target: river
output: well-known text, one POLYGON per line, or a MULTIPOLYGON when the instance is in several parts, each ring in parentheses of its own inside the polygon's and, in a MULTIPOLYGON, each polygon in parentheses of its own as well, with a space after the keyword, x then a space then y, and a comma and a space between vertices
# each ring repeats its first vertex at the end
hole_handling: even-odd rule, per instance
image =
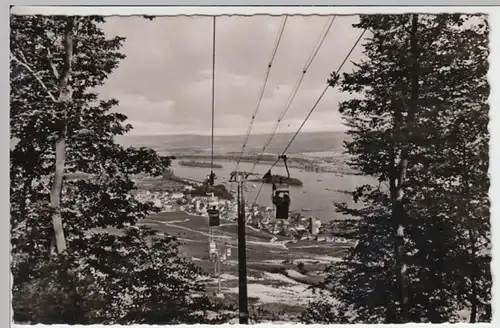
MULTIPOLYGON (((339 176, 333 173, 321 172, 308 172, 293 168, 289 168, 291 177, 299 179, 303 182, 303 187, 290 187, 291 207, 291 211, 300 211, 306 209, 311 211, 303 211, 303 215, 318 217, 321 221, 326 222, 336 218, 341 218, 341 214, 335 212, 334 202, 345 202, 351 205, 356 206, 353 202, 351 196, 337 191, 338 190, 352 190, 356 187, 365 184, 374 183, 373 178, 362 176, 347 175, 339 176)), ((181 166, 175 160, 172 164, 172 169, 177 176, 202 181, 210 172, 211 169, 181 166)), ((227 183, 230 173, 236 169, 236 162, 218 160, 216 163, 221 164, 223 168, 213 170, 217 176, 216 184, 220 184, 226 182, 229 189, 229 183, 227 183)), ((272 206, 271 197, 271 185, 265 184, 257 200, 257 203, 264 206, 272 206)), ((245 197, 247 202, 253 202, 260 187, 260 182, 248 182, 245 197)), ((270 168, 270 164, 257 164, 255 168, 254 172, 262 175, 270 168)), ((247 163, 241 162, 238 171, 251 171, 254 163, 247 163)), ((284 167, 275 167, 271 173, 286 176, 286 171, 284 167)), ((235 185, 232 190, 237 190, 235 185)))

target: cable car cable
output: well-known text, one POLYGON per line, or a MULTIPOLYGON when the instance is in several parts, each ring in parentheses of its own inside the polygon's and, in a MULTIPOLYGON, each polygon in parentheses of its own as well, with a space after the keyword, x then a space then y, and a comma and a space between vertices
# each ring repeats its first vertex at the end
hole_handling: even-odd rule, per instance
POLYGON ((255 110, 252 115, 251 120, 247 132, 245 140, 243 144, 242 149, 238 158, 235 171, 237 171, 240 163, 250 135, 256 115, 257 115, 265 90, 269 77, 271 68, 275 58, 284 30, 287 20, 288 16, 285 15, 282 23, 280 29, 279 33, 274 46, 270 62, 269 62, 264 82, 262 86, 259 99, 255 110))
POLYGON ((319 39, 317 44, 316 49, 310 56, 307 64, 304 70, 307 70, 312 63, 322 45, 326 38, 337 16, 333 15, 329 20, 324 27, 319 39))
POLYGON ((314 49, 305 65, 301 75, 299 77, 294 88, 287 101, 284 108, 281 113, 272 131, 264 145, 251 171, 253 173, 256 166, 260 161, 262 157, 265 150, 269 145, 278 129, 279 125, 289 109, 296 95, 304 77, 309 67, 314 59, 325 39, 336 17, 337 16, 333 16, 329 23, 326 24, 322 32, 322 37, 320 33, 320 38, 315 49, 314 49))
MULTIPOLYGON (((282 153, 282 156, 287 151, 301 130, 315 109, 331 85, 328 83, 318 99, 311 109, 306 117, 290 141, 285 149, 282 153)), ((344 60, 335 73, 337 77, 341 69, 359 42, 366 31, 366 28, 359 37, 353 46, 344 60)), ((278 161, 274 162, 277 163, 278 161)))
MULTIPOLYGON (((212 121, 211 132, 211 170, 208 181, 208 188, 210 192, 212 197, 212 202, 214 199, 214 185, 215 175, 213 171, 214 165, 214 134, 215 112, 215 73, 216 51, 216 15, 213 18, 213 38, 212 61, 212 106, 211 117, 212 121)), ((212 226, 220 226, 220 215, 218 207, 218 201, 216 204, 212 204, 208 203, 209 207, 207 211, 209 216, 209 220, 210 240, 214 241, 212 234, 212 226)))
MULTIPOLYGON (((282 153, 278 158, 272 165, 269 170, 270 172, 276 165, 289 148, 313 112, 327 91, 330 86, 328 82, 325 88, 311 109, 298 129, 282 153)), ((366 27, 356 41, 337 70, 334 75, 338 77, 340 71, 352 53, 367 30, 366 27)), ((255 204, 262 189, 261 187, 254 200, 253 204, 255 204)), ((262 181, 262 186, 264 183, 262 181)))
POLYGON ((211 187, 213 190, 214 180, 214 174, 213 170, 214 166, 214 135, 215 113, 215 71, 216 53, 215 49, 216 43, 216 15, 213 18, 213 33, 212 66, 212 109, 211 118, 212 122, 211 129, 211 171, 209 181, 211 187))
MULTIPOLYGON (((280 27, 278 35, 274 44, 270 62, 269 62, 264 82, 261 91, 257 106, 252 116, 246 135, 245 140, 243 143, 242 149, 239 155, 236 166, 235 172, 237 172, 249 138, 253 125, 256 116, 260 107, 260 104, 262 100, 268 80, 270 73, 271 68, 275 58, 286 24, 288 17, 289 16, 285 15, 280 27)), ((234 192, 232 183, 230 186, 230 193, 234 192)))
POLYGON ((271 133, 268 137, 257 159, 254 163, 251 172, 252 174, 256 166, 260 161, 265 151, 271 142, 283 118, 288 111, 298 91, 307 71, 315 58, 327 36, 335 20, 336 16, 333 16, 325 25, 316 44, 316 45, 308 59, 292 91, 285 104, 284 108, 280 114, 278 119, 271 133))

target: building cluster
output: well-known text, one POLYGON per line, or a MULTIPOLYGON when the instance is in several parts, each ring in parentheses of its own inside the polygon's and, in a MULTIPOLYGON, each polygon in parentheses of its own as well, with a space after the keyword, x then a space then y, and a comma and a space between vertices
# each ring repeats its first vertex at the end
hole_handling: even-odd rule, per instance
MULTIPOLYGON (((168 212, 179 211, 183 211, 189 214, 200 216, 208 216, 207 210, 214 202, 211 196, 204 197, 200 196, 191 196, 192 186, 184 185, 182 189, 177 188, 171 191, 136 190, 135 195, 136 199, 143 201, 149 201, 153 202, 155 206, 159 207, 163 211, 168 212)), ((228 219, 232 217, 236 217, 237 210, 236 203, 228 200, 223 200, 219 199, 216 203, 221 215, 221 219, 228 219)))
POLYGON ((139 190, 135 192, 135 198, 142 202, 149 201, 153 202, 155 206, 160 207, 161 211, 166 212, 185 211, 187 203, 186 195, 180 191, 175 192, 155 191, 143 190, 139 190))
POLYGON ((278 220, 274 218, 275 213, 273 209, 259 206, 254 206, 247 217, 247 224, 260 230, 268 232, 275 235, 289 237, 293 241, 303 240, 307 239, 312 240, 317 240, 320 234, 321 221, 314 217, 307 217, 303 216, 299 213, 292 213, 290 217, 286 220, 278 220))

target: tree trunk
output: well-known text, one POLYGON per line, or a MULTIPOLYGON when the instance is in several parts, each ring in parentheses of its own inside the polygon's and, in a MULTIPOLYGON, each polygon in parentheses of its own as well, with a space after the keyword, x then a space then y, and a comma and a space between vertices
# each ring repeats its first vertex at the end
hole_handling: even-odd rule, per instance
POLYGON ((464 159, 462 168, 463 172, 464 198, 463 207, 465 219, 465 223, 468 227, 468 231, 470 247, 470 269, 471 291, 470 301, 471 303, 470 323, 475 323, 477 319, 478 306, 477 283, 478 266, 477 261, 477 249, 476 244, 477 240, 473 229, 470 227, 471 221, 469 214, 468 199, 470 198, 469 177, 467 155, 467 148, 464 140, 462 150, 464 159))
MULTIPOLYGON (((390 195, 392 203, 392 208, 391 219, 394 236, 394 253, 396 264, 396 289, 400 293, 391 298, 394 303, 389 304, 387 308, 386 320, 390 323, 405 322, 404 291, 406 287, 405 278, 405 272, 406 268, 403 268, 404 244, 404 234, 401 209, 400 204, 404 195, 402 192, 402 167, 404 175, 407 169, 401 165, 401 159, 398 167, 396 160, 396 156, 398 144, 396 142, 390 150, 390 155, 392 160, 391 175, 389 179, 390 183, 390 195), (397 311, 396 303, 401 305, 401 310, 397 311)), ((393 137, 398 141, 402 139, 402 114, 401 112, 402 104, 400 100, 396 98, 393 102, 394 110, 394 130, 396 135, 393 137)), ((395 92, 400 92, 396 88, 395 92)))
MULTIPOLYGON (((405 194, 404 192, 408 162, 408 145, 403 144, 400 154, 400 159, 396 175, 397 177, 395 187, 391 193, 391 197, 393 200, 392 217, 391 217, 393 224, 395 237, 394 242, 394 249, 395 253, 397 270, 396 275, 396 279, 399 289, 399 300, 400 308, 399 323, 405 323, 409 322, 408 295, 407 289, 408 289, 406 274, 407 267, 405 261, 405 253, 404 228, 406 224, 406 213, 403 203, 405 194)), ((403 124, 401 115, 397 115, 399 119, 398 125, 403 124)), ((398 132, 404 134, 404 129, 401 127, 398 132)), ((403 135, 401 139, 406 141, 406 137, 403 135)))
POLYGON ((58 254, 60 254, 66 250, 66 244, 60 206, 65 163, 66 157, 65 147, 66 143, 67 119, 67 106, 72 102, 72 93, 69 81, 71 74, 73 54, 73 34, 74 18, 69 16, 63 40, 64 52, 65 55, 64 60, 63 69, 59 76, 57 76, 59 84, 59 96, 56 103, 61 106, 61 119, 60 117, 61 127, 55 145, 55 171, 53 183, 51 190, 51 206, 53 210, 52 218, 52 222, 54 230, 54 236, 58 254))
POLYGON ((52 220, 54 232, 54 237, 50 241, 56 245, 58 254, 64 252, 66 248, 66 244, 62 222, 60 205, 61 201, 62 185, 66 157, 65 150, 68 111, 68 106, 72 101, 72 92, 70 84, 70 79, 72 71, 73 49, 73 38, 75 18, 70 16, 66 18, 67 22, 62 42, 64 50, 64 57, 62 70, 59 72, 53 60, 50 48, 46 48, 47 52, 47 59, 51 68, 52 73, 58 85, 58 95, 57 99, 51 91, 49 86, 44 83, 42 79, 30 66, 22 56, 18 58, 11 53, 11 58, 27 70, 46 92, 59 111, 58 121, 60 126, 55 144, 55 169, 53 182, 50 195, 51 200, 50 207, 53 209, 52 220))
POLYGON ((62 221, 60 204, 64 171, 65 160, 66 156, 65 151, 65 131, 61 131, 55 145, 55 173, 50 195, 51 202, 51 206, 53 209, 52 218, 52 222, 54 230, 54 236, 58 253, 62 253, 66 248, 66 244, 62 221))
MULTIPOLYGON (((397 146, 395 142, 389 150, 389 154, 391 163, 389 177, 389 188, 391 200, 394 202, 396 197, 397 187, 396 182, 397 178, 396 157, 396 148, 397 146)), ((386 310, 385 319, 385 324, 390 324, 394 323, 398 321, 398 313, 396 304, 399 297, 395 297, 389 288, 388 293, 386 310)), ((400 108, 397 104, 394 108, 394 130, 398 129, 400 116, 399 114, 400 108)), ((395 242, 394 247, 397 265, 398 265, 399 261, 397 259, 397 247, 395 242)), ((391 215, 391 222, 395 222, 394 209, 391 215)), ((392 272, 389 272, 390 278, 389 280, 392 281, 392 272)), ((399 280, 397 279, 397 285, 399 285, 399 280)))
POLYGON ((419 74, 417 41, 416 32, 417 34, 418 14, 411 14, 410 50, 411 65, 410 70, 410 100, 406 122, 404 122, 400 111, 401 106, 397 106, 395 114, 395 126, 397 131, 400 135, 402 143, 401 148, 400 159, 398 167, 397 186, 391 193, 393 201, 392 218, 395 230, 395 243, 394 243, 397 268, 397 282, 399 286, 399 295, 401 310, 399 319, 401 323, 405 323, 409 322, 408 285, 406 272, 407 268, 405 257, 404 229, 406 225, 407 214, 403 204, 405 193, 405 187, 406 183, 410 142, 416 113, 418 104, 418 78, 419 74))

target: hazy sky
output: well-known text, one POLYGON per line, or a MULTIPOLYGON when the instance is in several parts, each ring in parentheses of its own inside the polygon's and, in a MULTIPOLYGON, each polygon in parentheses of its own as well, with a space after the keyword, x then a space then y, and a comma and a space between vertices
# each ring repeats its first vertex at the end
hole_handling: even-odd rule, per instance
MULTIPOLYGON (((102 97, 114 97, 120 101, 118 111, 125 113, 134 127, 133 134, 210 133, 211 123, 212 63, 212 17, 159 17, 152 21, 136 17, 111 17, 103 27, 110 37, 118 35, 127 37, 123 49, 127 57, 110 77, 101 91, 102 97)), ((216 134, 245 134, 256 106, 278 32, 283 17, 259 16, 242 17, 234 16, 223 16, 216 19, 215 118, 216 134)), ((287 22, 270 75, 264 96, 251 133, 270 133, 321 34, 330 17, 324 16, 290 16, 287 22)), ((362 31, 351 26, 358 21, 357 16, 339 16, 335 20, 329 33, 308 71, 292 105, 280 125, 279 132, 295 132, 322 92, 330 72, 336 70, 362 31)), ((338 131, 343 129, 337 109, 338 102, 349 97, 330 88, 302 131, 338 131)), ((349 59, 359 60, 362 48, 359 44, 349 59)), ((352 65, 346 62, 343 71, 352 71, 352 65)))

